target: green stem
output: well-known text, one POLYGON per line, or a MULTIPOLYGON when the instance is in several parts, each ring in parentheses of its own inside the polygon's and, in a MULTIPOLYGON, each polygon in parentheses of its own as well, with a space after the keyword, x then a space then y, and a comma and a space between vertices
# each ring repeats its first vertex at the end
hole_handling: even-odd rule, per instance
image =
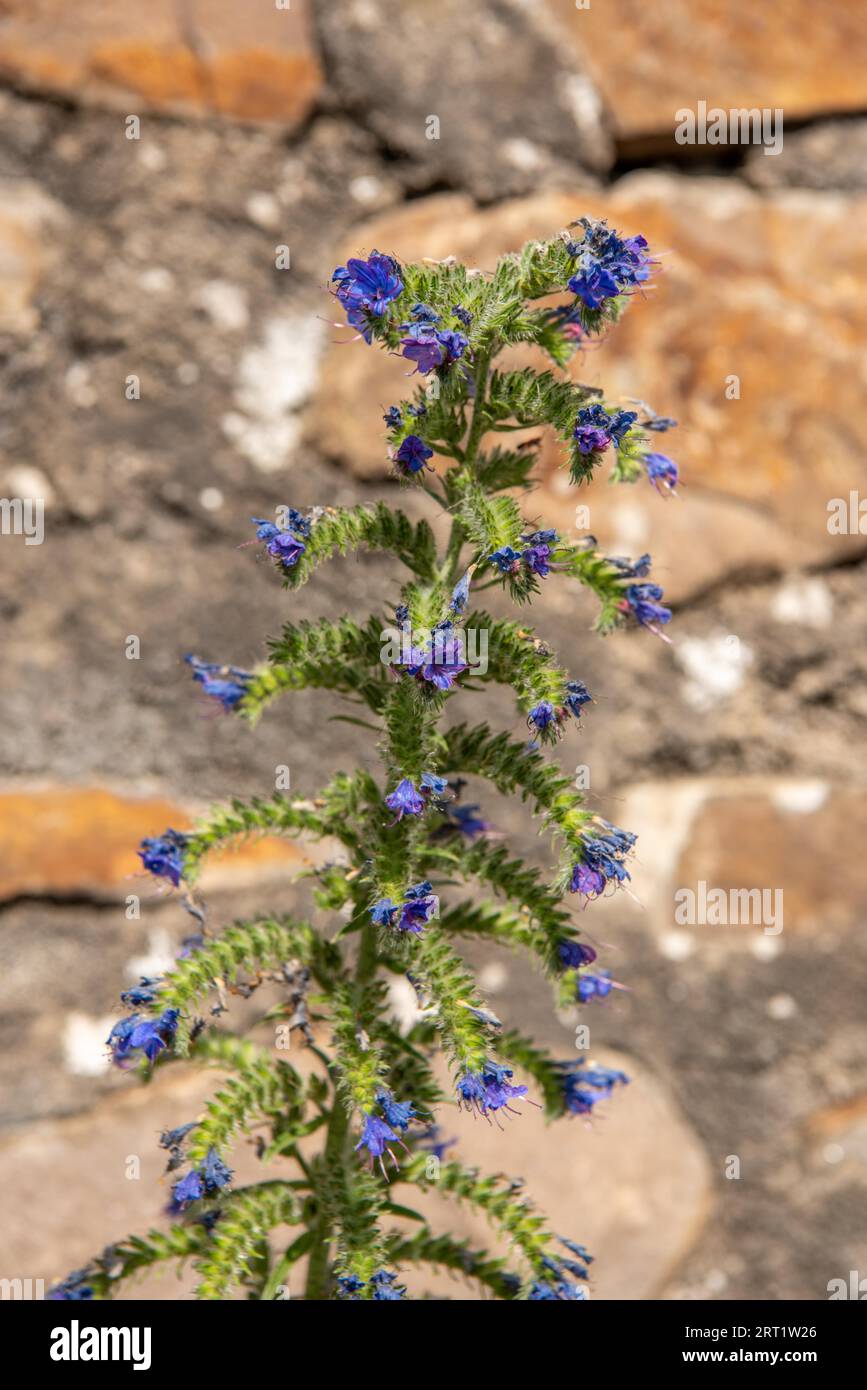
MULTIPOLYGON (((310 1253, 305 1290, 305 1301, 321 1301, 326 1299, 330 1259, 331 1223, 326 1203, 321 1200, 313 1228, 313 1242, 310 1253)), ((346 1161, 346 1151, 350 1116, 346 1107, 339 1098, 334 1070, 330 1067, 332 1083, 332 1106, 320 1170, 325 1177, 346 1161)), ((363 927, 355 975, 356 986, 360 994, 375 972, 377 964, 376 930, 369 922, 363 927)))
MULTIPOLYGON (((471 424, 461 468, 472 472, 483 433, 484 413, 483 409, 492 350, 480 354, 477 359, 475 375, 475 390, 471 424)), ((466 535, 461 524, 456 518, 453 522, 445 559, 440 572, 448 584, 456 583, 460 573, 460 557, 466 535)))

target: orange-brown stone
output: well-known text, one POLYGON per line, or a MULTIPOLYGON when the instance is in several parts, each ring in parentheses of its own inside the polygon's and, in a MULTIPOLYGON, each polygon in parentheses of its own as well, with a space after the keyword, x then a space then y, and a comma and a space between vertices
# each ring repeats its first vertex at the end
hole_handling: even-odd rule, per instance
POLYGON ((171 0, 156 0, 145 8, 132 0, 94 1, 73 8, 57 0, 34 0, 33 5, 14 7, 12 15, 0 23, 0 73, 22 86, 134 109, 133 101, 144 102, 146 108, 190 114, 218 113, 243 120, 298 124, 308 113, 323 81, 312 39, 310 0, 294 0, 289 9, 278 10, 276 5, 241 6, 230 0, 212 0, 208 5, 194 8, 183 22, 171 0))
POLYGON ((673 134, 677 109, 694 108, 698 99, 720 108, 783 108, 786 120, 824 113, 863 109, 867 100, 867 9, 858 5, 835 6, 833 12, 808 0, 706 0, 669 0, 664 4, 648 4, 641 0, 607 0, 579 9, 573 0, 545 0, 545 8, 572 48, 581 71, 587 72, 599 87, 619 135, 673 134))

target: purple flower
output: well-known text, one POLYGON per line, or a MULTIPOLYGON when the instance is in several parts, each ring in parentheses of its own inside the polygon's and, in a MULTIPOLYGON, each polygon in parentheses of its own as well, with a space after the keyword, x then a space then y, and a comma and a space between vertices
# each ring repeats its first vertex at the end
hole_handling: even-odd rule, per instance
POLYGON ((674 493, 678 482, 678 468, 676 463, 666 455, 656 452, 649 452, 642 456, 649 480, 660 494, 674 493))
POLYGON ((290 532, 280 532, 277 536, 273 537, 266 546, 267 552, 277 560, 285 569, 293 568, 306 549, 304 542, 290 532))
POLYGON ((383 420, 389 428, 399 428, 402 424, 402 417, 400 411, 396 406, 392 405, 383 416, 383 420))
POLYGON ((367 1148, 371 1169, 375 1159, 379 1161, 383 1174, 387 1176, 382 1156, 387 1152, 397 1169, 399 1165, 396 1157, 388 1146, 394 1142, 402 1142, 388 1123, 367 1113, 359 1143, 355 1147, 357 1151, 363 1148, 367 1148))
POLYGON ((579 261, 579 268, 576 274, 568 283, 568 288, 579 297, 588 308, 595 310, 601 308, 608 300, 645 281, 649 278, 651 262, 645 238, 638 236, 622 239, 602 221, 594 223, 587 219, 582 219, 585 234, 581 244, 572 244, 572 253, 579 261))
POLYGON ((527 548, 523 553, 522 559, 530 571, 542 577, 546 577, 550 570, 549 560, 550 554, 550 549, 548 545, 542 544, 527 548))
POLYGON ((578 863, 573 868, 569 891, 581 893, 586 899, 598 897, 604 890, 606 882, 605 876, 598 870, 593 869, 583 863, 578 863))
POLYGON ((636 412, 621 410, 611 414, 598 402, 594 402, 591 406, 580 408, 573 433, 581 453, 601 452, 608 448, 611 442, 619 446, 638 417, 636 412))
POLYGON ((177 888, 184 873, 184 858, 190 837, 183 833, 170 828, 158 837, 148 837, 142 840, 138 853, 146 870, 158 877, 165 877, 177 888))
POLYGON ((417 371, 425 375, 442 364, 445 359, 445 352, 439 340, 439 335, 433 332, 424 324, 410 325, 407 336, 401 339, 402 355, 409 360, 415 362, 417 371))
POLYGON ((426 804, 423 798, 417 791, 411 779, 404 778, 398 784, 395 790, 385 797, 385 803, 388 808, 396 813, 395 823, 401 820, 404 815, 419 815, 423 813, 426 804))
POLYGON ((371 319, 383 316, 392 302, 404 291, 398 264, 392 257, 373 251, 367 260, 353 258, 333 272, 332 280, 337 286, 335 293, 346 312, 349 324, 360 330, 369 343, 371 336, 371 319))
POLYGON ((211 1194, 228 1186, 231 1181, 233 1173, 220 1157, 216 1149, 212 1146, 208 1151, 206 1157, 199 1170, 207 1192, 211 1194))
POLYGON ((418 322, 426 322, 430 324, 439 322, 440 316, 432 307, 423 302, 417 302, 412 307, 410 311, 411 317, 418 322))
POLYGON ((425 925, 437 915, 439 910, 439 897, 431 892, 432 886, 429 881, 424 881, 407 889, 404 894, 404 900, 397 926, 398 930, 414 935, 421 935, 425 925))
POLYGON ((202 685, 205 694, 215 699, 228 711, 236 707, 246 694, 248 685, 254 674, 232 666, 224 666, 214 663, 207 663, 189 653, 183 658, 193 668, 194 680, 202 685))
POLYGON ((451 688, 460 674, 467 669, 461 638, 451 633, 449 624, 435 630, 431 641, 425 649, 412 648, 402 656, 398 664, 404 668, 407 674, 423 682, 434 685, 437 689, 445 691, 451 688))
POLYGON ((460 305, 455 305, 452 312, 465 328, 470 326, 472 322, 472 314, 460 305))
POLYGON ((489 1060, 484 1063, 480 1073, 466 1072, 457 1081, 458 1106, 478 1114, 487 1115, 488 1111, 508 1110, 512 1113, 518 1113, 511 1108, 510 1101, 524 1098, 527 1094, 527 1086, 512 1086, 508 1079, 512 1077, 514 1071, 503 1065, 489 1060))
POLYGON ((395 455, 396 461, 401 467, 405 474, 413 474, 422 470, 426 466, 427 460, 433 455, 433 451, 418 435, 411 434, 406 436, 400 445, 395 455))

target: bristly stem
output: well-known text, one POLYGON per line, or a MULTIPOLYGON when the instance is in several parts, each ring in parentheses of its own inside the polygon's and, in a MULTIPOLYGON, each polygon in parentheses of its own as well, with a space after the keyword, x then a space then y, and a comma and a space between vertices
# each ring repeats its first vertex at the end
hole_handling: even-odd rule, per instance
MULTIPOLYGON (((483 432, 484 403, 492 350, 478 355, 474 379, 475 387, 471 424, 460 470, 473 470, 483 432)), ((461 552, 465 539, 464 530, 459 520, 454 518, 445 558, 441 572, 447 583, 454 584, 459 577, 461 552)))
MULTIPOLYGON (((305 1301, 320 1301, 328 1298, 328 1281, 330 1260, 331 1224, 327 1205, 319 1194, 320 1202, 314 1226, 305 1289, 305 1301)), ((330 1066, 332 1085, 332 1106, 322 1158, 321 1171, 326 1174, 345 1163, 350 1118, 348 1109, 338 1094, 335 1070, 330 1066)), ((360 994, 375 972, 377 963, 376 931, 372 924, 367 922, 362 929, 355 975, 356 990, 360 994)))

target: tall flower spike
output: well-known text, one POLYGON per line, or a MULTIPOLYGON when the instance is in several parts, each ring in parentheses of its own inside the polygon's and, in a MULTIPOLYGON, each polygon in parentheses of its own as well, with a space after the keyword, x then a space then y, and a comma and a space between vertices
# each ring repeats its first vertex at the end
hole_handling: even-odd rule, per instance
POLYGON ((570 924, 570 889, 583 907, 629 883, 634 836, 597 816, 539 745, 553 745, 591 700, 589 690, 560 666, 546 642, 522 624, 468 610, 483 589, 522 604, 567 577, 584 585, 599 603, 599 631, 636 624, 659 633, 672 617, 650 572, 650 556, 605 558, 592 535, 573 541, 539 519, 523 521, 517 496, 531 492, 542 429, 557 435, 576 484, 608 466, 617 484, 646 478, 665 495, 677 484, 677 467, 650 444, 668 423, 639 401, 624 410, 562 370, 576 349, 617 321, 654 267, 646 241, 583 218, 570 231, 503 257, 487 274, 444 260, 405 265, 375 249, 336 268, 330 289, 359 338, 381 347, 411 397, 382 408, 388 458, 400 480, 419 482, 410 515, 376 500, 298 509, 282 505, 254 520, 256 541, 274 562, 268 581, 296 591, 333 557, 373 552, 387 557, 391 585, 369 616, 289 617, 255 672, 187 656, 194 680, 218 706, 254 720, 281 699, 348 697, 357 728, 374 729, 384 771, 377 776, 366 758, 319 791, 231 799, 192 828, 144 839, 139 851, 145 870, 175 887, 197 926, 170 967, 127 988, 107 1045, 117 1066, 145 1074, 174 1056, 217 1064, 226 1075, 196 1119, 158 1136, 172 1184, 171 1212, 184 1215, 167 1238, 125 1241, 54 1287, 51 1298, 106 1297, 139 1265, 191 1253, 203 1299, 267 1298, 305 1255, 304 1300, 402 1301, 401 1265, 445 1258, 505 1300, 576 1301, 585 1298, 590 1258, 582 1246, 556 1238, 514 1180, 485 1176, 457 1161, 434 1123, 450 1100, 496 1127, 536 1102, 515 1072, 523 1067, 555 1113, 588 1118, 627 1084, 622 1072, 581 1060, 558 1062, 498 1017, 479 991, 461 946, 470 938, 536 955, 561 1004, 602 1002, 622 986, 570 924), (206 856, 247 834, 300 835, 338 847, 307 862, 317 914, 339 914, 331 926, 299 919, 284 900, 277 911, 219 928, 189 894, 206 856), (426 1228, 390 1229, 400 1211, 383 1184, 400 1164, 406 1184, 441 1187, 492 1219, 517 1269, 426 1228), (489 780, 498 795, 519 797, 556 838, 549 879, 510 855, 476 805, 459 802, 466 776, 489 780), (267 1013, 305 1041, 322 1065, 295 1068, 292 1057, 222 1031, 219 1021, 234 997, 248 998, 263 983, 280 996, 267 1013), (490 680, 509 686, 532 731, 530 742, 473 718, 490 680), (255 1134, 254 1153, 277 1166, 233 1191, 230 1142, 239 1133, 255 1134), (527 342, 550 358, 551 369, 511 368, 500 354, 527 342), (392 1016, 386 979, 412 985, 416 1009, 405 1023, 392 1016), (470 669, 463 623, 492 637, 470 669), (392 612, 400 633, 399 655, 383 632, 383 614, 392 612), (448 535, 418 512, 439 503, 448 535), (438 1040, 446 1066, 433 1065, 438 1040))

